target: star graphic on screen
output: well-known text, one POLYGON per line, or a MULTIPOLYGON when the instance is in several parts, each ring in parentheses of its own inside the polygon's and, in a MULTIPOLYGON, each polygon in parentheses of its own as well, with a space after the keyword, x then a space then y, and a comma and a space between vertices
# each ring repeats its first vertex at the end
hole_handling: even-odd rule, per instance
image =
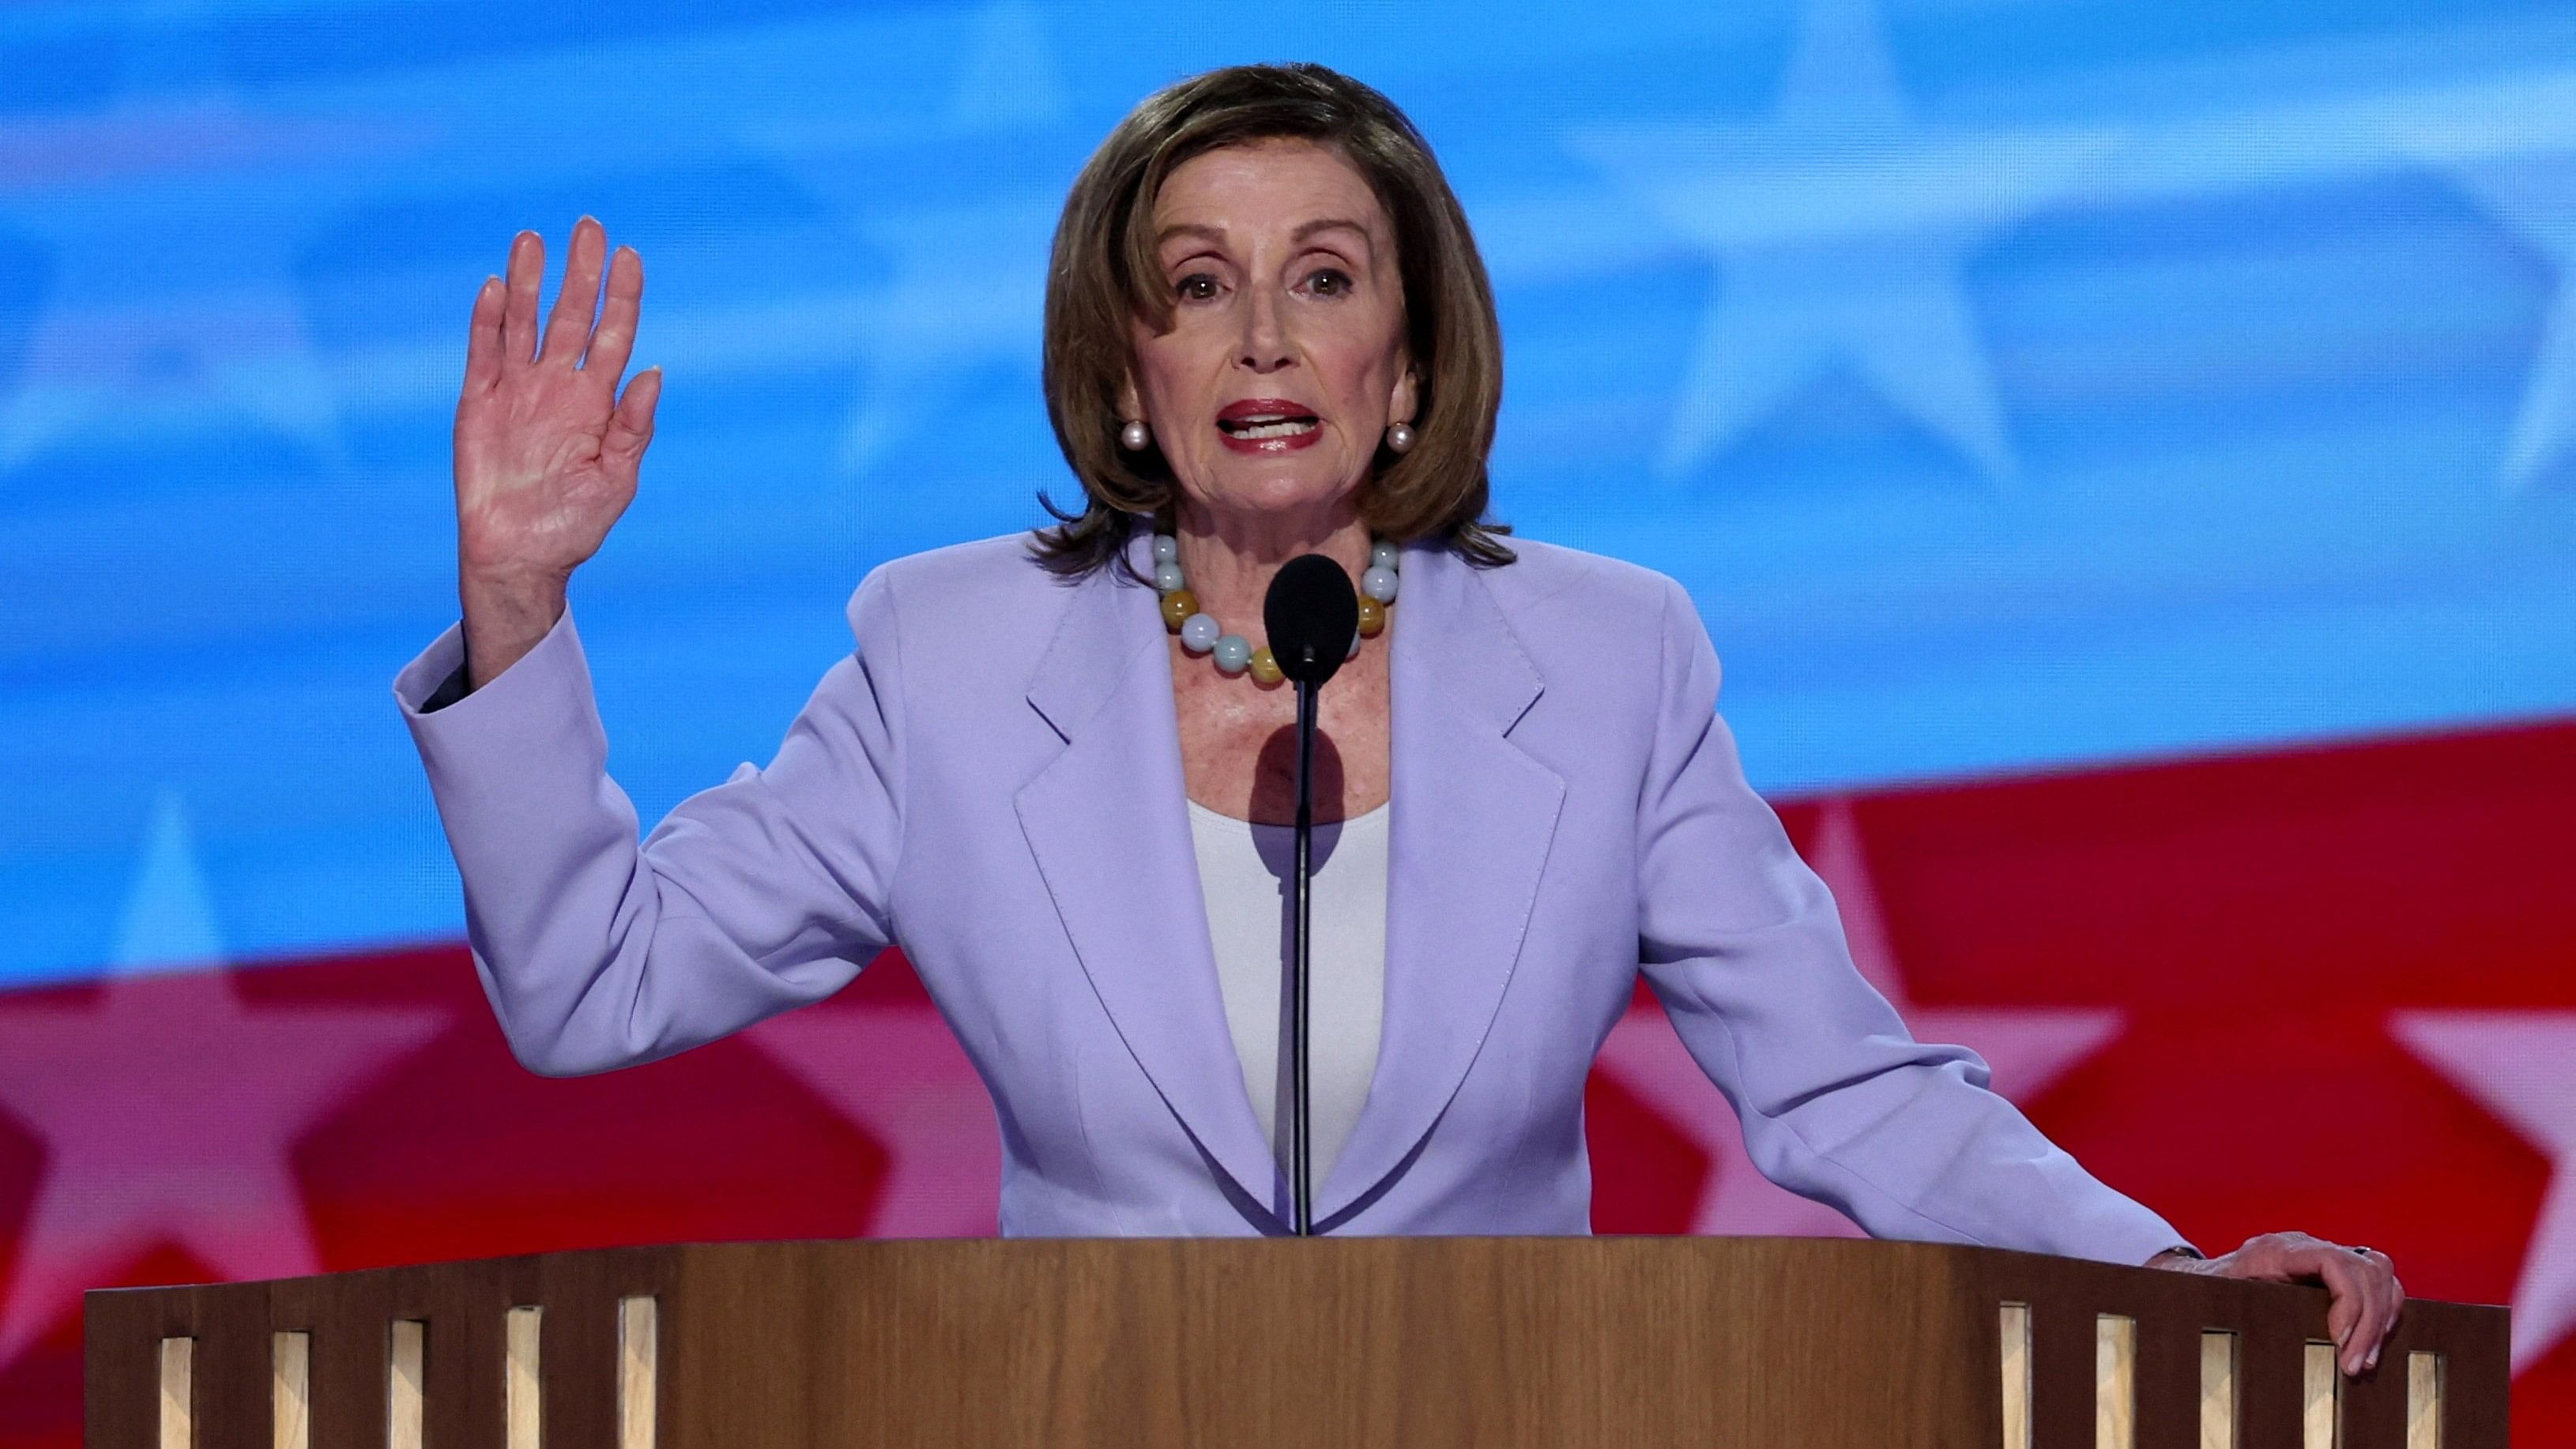
POLYGON ((894 129, 871 117, 844 125, 804 123, 752 127, 742 138, 823 205, 842 230, 886 261, 886 276, 851 309, 860 388, 843 431, 835 462, 849 476, 872 473, 900 447, 932 434, 979 374, 1013 366, 1034 374, 1040 350, 1044 284, 1060 197, 1026 184, 945 203, 889 206, 886 167, 918 164, 919 153, 981 152, 1056 122, 1064 92, 1041 19, 1030 6, 1007 1, 985 7, 969 21, 945 114, 925 130, 894 129))
POLYGON ((2556 468, 2576 441, 2576 154, 2563 152, 2482 160, 2456 165, 2454 174, 2469 193, 2517 237, 2538 251, 2553 269, 2556 284, 2501 468, 2507 492, 2526 490, 2556 468))
MULTIPOLYGON (((1855 963, 1863 974, 1897 1009, 1919 1040, 1966 1045, 1990 1064, 1993 1088, 2017 1105, 2031 1102, 2074 1067, 2109 1045, 2121 1031, 2120 1013, 2105 1009, 2030 1007, 1918 1007, 1909 1003, 1891 946, 1850 802, 1838 799, 1824 804, 1807 859, 1834 894, 1855 963)), ((1769 1182, 1749 1160, 1735 1113, 1679 1042, 1661 1008, 1650 1003, 1632 1008, 1611 1034, 1600 1058, 1605 1069, 1702 1149, 1716 1183, 1703 1187, 1690 1231, 1698 1234, 1761 1236, 1860 1236, 1860 1230, 1832 1207, 1797 1196, 1769 1182)))
POLYGON ((110 435, 180 432, 250 423, 294 441, 325 462, 343 457, 332 378, 316 353, 301 298, 291 278, 291 256, 306 225, 305 203, 279 200, 275 214, 208 190, 169 194, 150 202, 83 200, 16 212, 12 223, 50 242, 56 268, 17 375, 0 393, 0 475, 23 467, 45 450, 110 435))
POLYGON ((79 1296, 155 1246, 174 1243, 214 1273, 233 1280, 312 1274, 322 1269, 291 1162, 304 1133, 444 1028, 447 1013, 433 1010, 264 1005, 241 999, 227 970, 182 807, 168 795, 158 804, 125 912, 113 974, 92 999, 72 1004, 0 1001, 0 1108, 43 1144, 46 1159, 0 1306, 0 1365, 12 1361, 78 1305, 79 1296))
POLYGON ((395 139, 379 125, 342 123, 343 136, 245 104, 221 77, 221 54, 183 23, 194 8, 184 6, 157 27, 139 27, 119 40, 123 69, 118 95, 98 111, 10 149, 32 170, 7 213, 10 223, 51 247, 51 277, 16 375, 0 378, 0 476, 23 467, 48 448, 140 433, 180 433, 251 422, 333 463, 345 457, 330 371, 318 355, 294 267, 316 218, 379 181, 335 162, 374 158, 395 139), (322 170, 265 189, 246 184, 262 166, 314 167, 322 170))
POLYGON ((868 299, 859 342, 861 378, 858 398, 843 432, 837 462, 850 475, 866 474, 878 467, 900 446, 934 432, 979 374, 1014 366, 1034 372, 1040 351, 1044 277, 1056 208, 1050 202, 1009 200, 987 205, 879 218, 853 227, 891 259, 891 276, 868 299))
POLYGON ((1668 479, 1688 473, 1830 369, 1844 368, 1999 481, 2016 471, 2000 405, 1961 275, 1975 249, 2016 220, 2076 190, 2114 141, 2108 132, 1962 129, 1915 118, 1871 0, 1810 0, 1771 116, 1758 122, 1600 124, 1576 130, 1568 144, 1716 264, 1716 284, 1656 467, 1668 479))
POLYGON ((772 1020, 750 1031, 748 1038, 880 1146, 887 1163, 866 1231, 873 1237, 991 1236, 996 1230, 1000 1150, 993 1107, 985 1086, 936 1010, 926 1002, 816 1006, 772 1020))
POLYGON ((2516 1373, 2540 1360, 2576 1329, 2576 1013, 2441 1011, 2400 1012, 2391 1019, 2391 1034, 2425 1064, 2516 1131, 2554 1165, 2512 1298, 2511 1364, 2516 1373))

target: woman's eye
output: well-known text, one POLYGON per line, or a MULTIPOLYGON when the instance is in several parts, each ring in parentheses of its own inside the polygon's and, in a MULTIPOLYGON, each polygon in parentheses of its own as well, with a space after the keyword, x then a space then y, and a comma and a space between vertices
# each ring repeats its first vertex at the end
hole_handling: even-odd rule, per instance
POLYGON ((1218 284, 1214 277, 1203 272, 1183 277, 1175 285, 1175 292, 1181 298, 1187 300, 1207 300, 1217 296, 1218 284))
POLYGON ((1326 268, 1311 274, 1308 280, 1308 287, 1320 295, 1333 296, 1347 294, 1352 286, 1351 279, 1338 269, 1326 268))

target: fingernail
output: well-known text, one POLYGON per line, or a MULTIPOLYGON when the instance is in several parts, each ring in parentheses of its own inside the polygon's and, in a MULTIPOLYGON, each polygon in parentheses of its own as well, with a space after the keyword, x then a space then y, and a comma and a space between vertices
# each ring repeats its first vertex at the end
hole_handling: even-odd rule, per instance
POLYGON ((2365 1369, 2375 1369, 2380 1356, 2380 1349, 2374 1348, 2368 1355, 2364 1364, 2365 1369))

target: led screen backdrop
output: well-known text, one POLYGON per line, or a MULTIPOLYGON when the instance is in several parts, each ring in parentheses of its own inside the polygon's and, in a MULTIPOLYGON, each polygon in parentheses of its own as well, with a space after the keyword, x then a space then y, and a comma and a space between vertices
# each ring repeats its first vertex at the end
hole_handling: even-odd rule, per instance
MULTIPOLYGON (((1037 316, 1054 210, 1090 146, 1151 88, 1230 60, 1312 57, 1377 83, 1422 123, 1464 200, 1495 278, 1508 342, 1496 509, 1525 534, 1631 558, 1681 579, 1715 635, 1748 768, 1838 892, 1863 966, 1926 1033, 1968 1041, 2044 1128, 2212 1247, 2293 1225, 2390 1249, 2418 1291, 2514 1303, 2523 1437, 2576 1438, 2576 430, 2576 17, 2559 6, 1812 0, 1725 5, 895 6, 21 3, 0 12, 0 1287, 0 1446, 74 1442, 79 1287, 674 1237, 990 1230, 991 1112, 897 956, 836 1002, 656 1067, 587 1082, 539 1082, 510 1064, 470 979, 455 877, 387 683, 454 615, 446 441, 467 303, 516 230, 596 214, 649 268, 639 360, 669 375, 641 498, 575 588, 620 777, 646 818, 769 750, 846 637, 839 604, 876 561, 1037 522, 1036 491, 1072 495, 1037 397, 1037 316)), ((1648 1010, 1613 1033, 1590 1101, 1604 1231, 1849 1231, 1751 1177, 1719 1100, 1648 1010)))

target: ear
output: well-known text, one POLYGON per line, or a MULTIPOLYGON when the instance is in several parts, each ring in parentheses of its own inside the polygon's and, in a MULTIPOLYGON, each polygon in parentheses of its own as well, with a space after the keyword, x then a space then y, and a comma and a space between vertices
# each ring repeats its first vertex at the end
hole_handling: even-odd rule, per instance
POLYGON ((1418 382, 1416 372, 1408 361, 1391 390, 1388 417, 1390 423, 1402 422, 1410 423, 1415 420, 1418 408, 1418 382))
POLYGON ((1118 393, 1117 404, 1121 420, 1142 420, 1145 416, 1132 372, 1123 374, 1118 393))

